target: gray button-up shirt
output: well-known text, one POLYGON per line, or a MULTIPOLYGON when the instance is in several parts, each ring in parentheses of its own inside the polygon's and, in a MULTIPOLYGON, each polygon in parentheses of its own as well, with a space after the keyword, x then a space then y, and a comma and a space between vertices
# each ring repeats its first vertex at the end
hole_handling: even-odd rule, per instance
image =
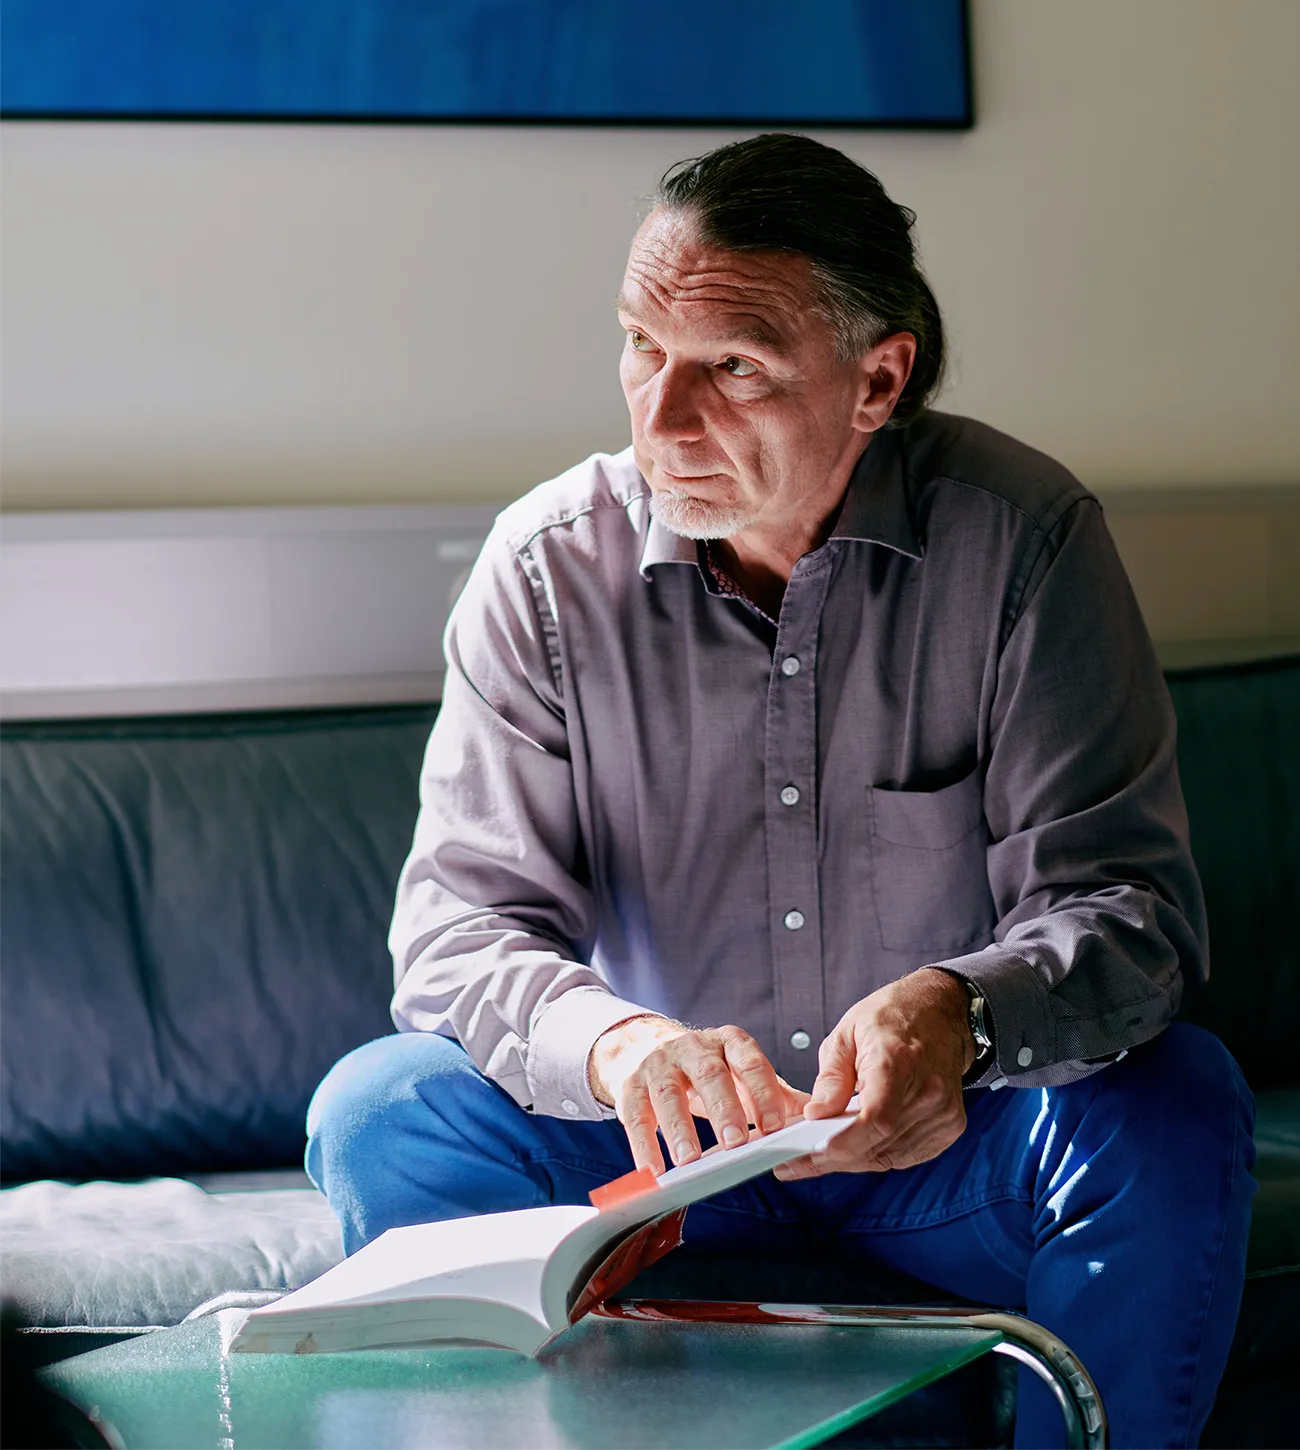
POLYGON ((629 452, 592 458, 503 511, 448 624, 445 698, 426 753, 415 842, 400 881, 391 938, 398 1028, 449 1033, 516 1101, 547 1114, 606 1116, 587 1085, 586 1054, 600 1033, 637 1010, 655 1010, 697 1025, 741 1024, 795 1086, 811 1086, 818 1044, 852 1003, 922 964, 946 966, 981 987, 994 1030, 997 1059, 981 1080, 1031 1086, 1064 1083, 1162 1030, 1178 1007, 1184 979, 1206 974, 1205 919, 1176 771, 1172 707, 1134 598, 1094 498, 1054 461, 975 422, 933 413, 905 430, 875 434, 854 475, 830 539, 794 567, 776 624, 720 587, 698 544, 671 534, 649 514, 647 487, 629 452))

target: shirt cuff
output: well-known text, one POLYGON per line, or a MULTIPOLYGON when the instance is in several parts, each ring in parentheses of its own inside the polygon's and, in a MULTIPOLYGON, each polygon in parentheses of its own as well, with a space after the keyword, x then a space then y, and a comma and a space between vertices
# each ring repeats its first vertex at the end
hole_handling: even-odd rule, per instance
POLYGON ((622 999, 599 987, 575 987, 559 995, 536 1021, 530 1031, 527 1068, 534 1112, 579 1121, 607 1120, 616 1117, 615 1111, 595 1098, 588 1077, 588 1060, 592 1046, 605 1031, 632 1017, 661 1014, 622 999))
POLYGON ((986 1020, 995 1048, 981 1076, 968 1083, 968 1087, 1002 1086, 1047 1067, 1054 1063, 1056 1032, 1046 987, 1031 964, 995 945, 969 955, 928 965, 973 982, 984 999, 986 1020))

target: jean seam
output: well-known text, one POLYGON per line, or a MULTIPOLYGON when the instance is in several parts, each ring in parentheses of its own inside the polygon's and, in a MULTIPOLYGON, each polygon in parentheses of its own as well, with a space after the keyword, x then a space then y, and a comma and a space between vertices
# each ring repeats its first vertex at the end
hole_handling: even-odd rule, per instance
POLYGON ((607 1179, 610 1173, 620 1176, 620 1165, 576 1155, 542 1149, 538 1150, 523 1150, 517 1153, 517 1166, 523 1171, 531 1164, 557 1164, 568 1169, 607 1179))
POLYGON ((978 1194, 945 1206, 941 1209, 912 1214, 892 1220, 883 1215, 871 1216, 853 1221, 852 1226, 846 1226, 840 1231, 848 1234, 898 1232, 946 1223, 980 1210, 994 1203, 1010 1201, 1033 1204, 1033 1196, 1017 1185, 1011 1184, 987 1189, 978 1194))
POLYGON ((777 1212, 765 1212, 745 1207, 741 1205, 711 1202, 707 1200, 701 1200, 701 1205, 707 1205, 712 1212, 739 1216, 767 1224, 774 1224, 782 1226, 798 1226, 804 1223, 805 1219, 803 1215, 796 1211, 788 1215, 777 1212))
MULTIPOLYGON (((451 1130, 467 1149, 481 1151, 482 1141, 470 1131, 470 1125, 457 1119, 455 1115, 439 1114, 425 1091, 435 1080, 431 1075, 416 1080, 413 1084, 414 1094, 430 1112, 434 1113, 444 1131, 451 1130)), ((457 1066, 466 1069, 484 1084, 494 1090, 505 1103, 515 1107, 513 1099, 499 1084, 482 1073, 466 1054, 466 1062, 457 1066)), ((507 1166, 521 1173, 525 1171, 526 1154, 513 1144, 503 1143, 506 1151, 498 1160, 502 1167, 507 1166)))

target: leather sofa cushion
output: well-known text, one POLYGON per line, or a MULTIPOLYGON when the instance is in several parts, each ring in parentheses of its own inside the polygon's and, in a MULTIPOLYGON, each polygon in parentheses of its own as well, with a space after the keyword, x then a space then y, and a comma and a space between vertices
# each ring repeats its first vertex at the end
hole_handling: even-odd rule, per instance
POLYGON ((75 1186, 53 1181, 38 1181, 0 1192, 4 1295, 29 1324, 58 1329, 132 1329, 173 1325, 211 1298, 231 1290, 290 1290, 310 1281, 342 1259, 341 1233, 324 1197, 312 1188, 208 1193, 194 1183, 176 1179, 158 1179, 135 1183, 91 1182, 75 1186))

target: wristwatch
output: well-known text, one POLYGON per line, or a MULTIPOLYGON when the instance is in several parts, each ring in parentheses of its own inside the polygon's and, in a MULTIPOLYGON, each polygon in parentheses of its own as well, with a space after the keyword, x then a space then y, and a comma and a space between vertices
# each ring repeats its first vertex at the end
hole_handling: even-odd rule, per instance
POLYGON ((966 1076, 971 1079, 980 1075, 985 1061, 993 1051, 993 1038, 986 1024, 985 1011, 985 999, 976 984, 968 979, 961 978, 969 994, 968 1015, 968 1026, 976 1048, 976 1055, 966 1076))

